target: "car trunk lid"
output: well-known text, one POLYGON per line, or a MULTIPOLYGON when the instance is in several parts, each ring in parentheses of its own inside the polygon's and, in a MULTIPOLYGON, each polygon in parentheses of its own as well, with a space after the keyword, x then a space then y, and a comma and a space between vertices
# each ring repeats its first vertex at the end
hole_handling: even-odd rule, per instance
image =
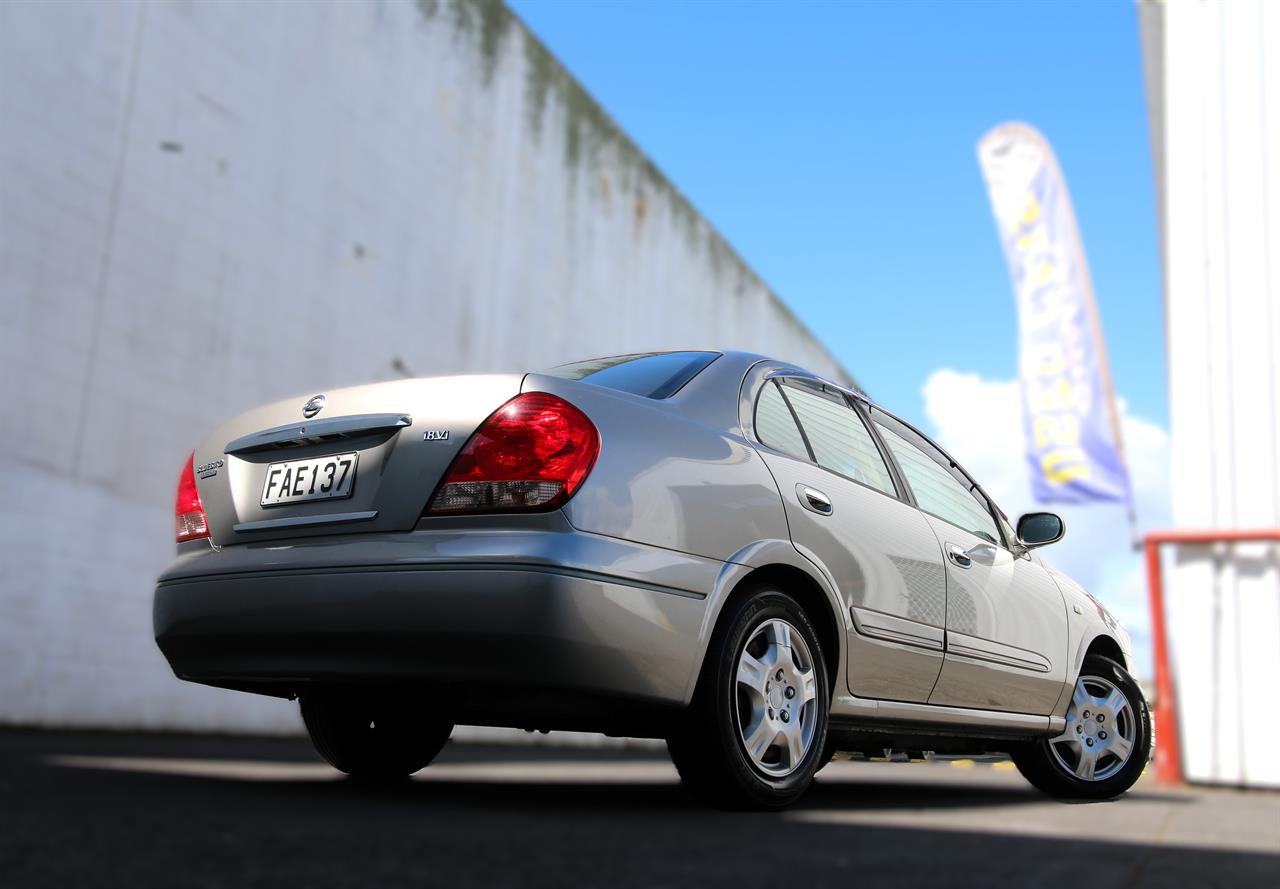
POLYGON ((194 453, 196 482, 213 542, 218 545, 365 531, 409 530, 414 527, 434 489, 472 432, 496 409, 519 392, 523 374, 436 377, 393 381, 326 391, 321 398, 291 398, 251 410, 216 429, 194 453))

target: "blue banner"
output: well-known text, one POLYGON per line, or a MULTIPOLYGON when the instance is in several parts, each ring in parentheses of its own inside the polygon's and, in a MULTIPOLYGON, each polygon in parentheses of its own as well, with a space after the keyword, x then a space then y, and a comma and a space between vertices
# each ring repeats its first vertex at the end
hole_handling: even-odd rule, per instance
POLYGON ((1022 124, 1005 124, 988 133, 979 143, 978 154, 1009 268, 1018 308, 1020 368, 1027 456, 1035 498, 1042 503, 1130 502, 1130 491, 1101 331, 1085 259, 1066 186, 1050 146, 1036 130, 1022 124))

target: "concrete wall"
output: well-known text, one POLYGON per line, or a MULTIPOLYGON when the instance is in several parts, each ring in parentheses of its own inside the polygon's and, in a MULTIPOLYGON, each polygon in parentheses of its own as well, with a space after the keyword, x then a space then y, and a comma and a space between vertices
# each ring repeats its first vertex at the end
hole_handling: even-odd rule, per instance
MULTIPOLYGON (((1280 7, 1258 0, 1226 3, 1183 1, 1151 4, 1143 11, 1157 159, 1163 162, 1162 195, 1172 439, 1172 494, 1175 524, 1192 529, 1280 528, 1280 222, 1280 7)), ((1185 771, 1189 780, 1280 787, 1280 761, 1273 748, 1280 731, 1275 685, 1280 669, 1280 547, 1274 545, 1180 546, 1168 566, 1168 610, 1185 771)))
POLYGON ((0 720, 11 723, 272 730, 294 728, 293 708, 280 702, 189 686, 173 679, 150 638, 151 581, 172 553, 172 492, 181 462, 214 421, 265 400, 402 374, 534 368, 603 353, 706 344, 763 350, 846 380, 848 375, 602 111, 499 2, 146 3, 118 2, 0 4, 0 505, 0 720))

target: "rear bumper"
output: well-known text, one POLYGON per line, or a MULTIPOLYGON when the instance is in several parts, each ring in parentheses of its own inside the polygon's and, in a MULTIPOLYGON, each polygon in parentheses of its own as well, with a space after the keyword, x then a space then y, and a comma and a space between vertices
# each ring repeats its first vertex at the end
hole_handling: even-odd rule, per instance
MULTIPOLYGON (((334 546, 368 553, 369 540, 315 546, 325 564, 304 568, 305 558, 297 554, 289 567, 211 572, 211 567, 248 569, 253 563, 243 552, 224 564, 214 552, 165 573, 155 590, 154 621, 156 640, 177 676, 191 681, 276 694, 297 694, 316 683, 379 682, 472 688, 474 701, 517 699, 543 692, 670 705, 686 704, 696 668, 705 598, 686 584, 676 587, 578 566, 523 561, 439 558, 438 536, 422 553, 425 560, 411 564, 341 565, 334 546)), ((631 547, 600 537, 578 543, 582 546, 631 547)), ((508 549, 520 550, 518 535, 510 535, 508 549)), ((458 535, 451 535, 449 550, 459 551, 458 535)), ((688 566, 696 574, 714 566, 688 566)), ((563 551, 565 534, 555 541, 563 551)))

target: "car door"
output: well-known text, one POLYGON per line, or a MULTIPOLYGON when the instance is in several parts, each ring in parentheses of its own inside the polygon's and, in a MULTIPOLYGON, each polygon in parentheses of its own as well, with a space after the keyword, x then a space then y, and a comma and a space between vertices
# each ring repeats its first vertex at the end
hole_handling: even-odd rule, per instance
POLYGON ((780 488, 795 548, 829 574, 854 624, 848 635, 847 682, 850 691, 860 697, 926 702, 941 670, 946 602, 941 552, 924 516, 904 501, 889 465, 859 413, 841 391, 810 379, 785 377, 766 380, 758 395, 753 419, 757 438, 766 447, 759 449, 780 488))
POLYGON ((942 546, 946 561, 947 580, 946 651, 942 669, 928 703, 1049 715, 1058 700, 1065 677, 1068 635, 1065 599, 1048 573, 1012 540, 983 491, 948 456, 917 431, 875 407, 872 411, 874 425, 942 546))

